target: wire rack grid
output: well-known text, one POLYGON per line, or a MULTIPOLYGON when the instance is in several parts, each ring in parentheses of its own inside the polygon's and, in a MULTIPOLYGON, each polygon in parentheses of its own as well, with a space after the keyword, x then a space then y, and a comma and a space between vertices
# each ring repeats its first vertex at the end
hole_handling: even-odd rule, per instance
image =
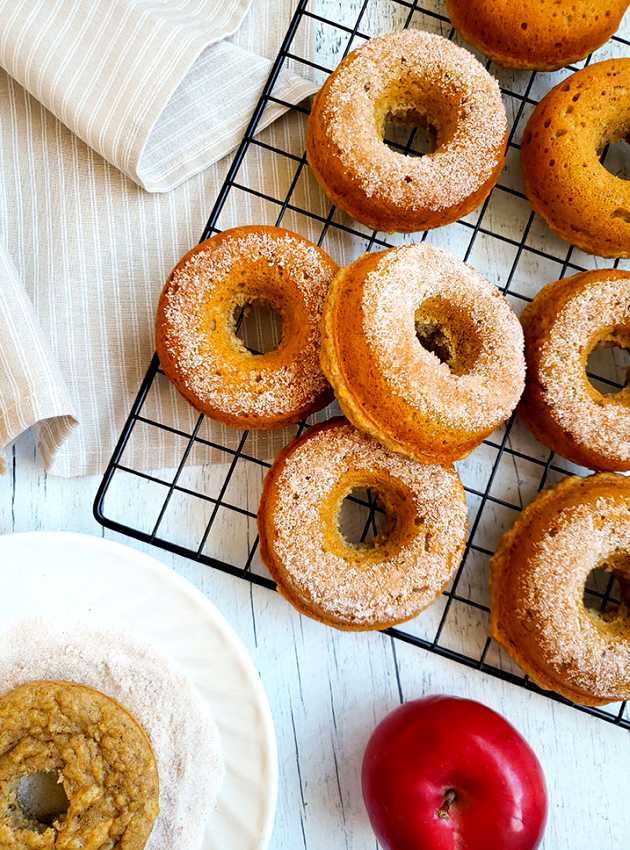
MULTIPOLYGON (((239 223, 270 223, 298 230, 325 248, 340 264, 365 251, 379 250, 410 241, 428 241, 447 247, 494 281, 518 313, 545 282, 596 266, 598 261, 554 238, 531 210, 520 187, 518 172, 519 137, 536 102, 561 78, 597 59, 627 53, 630 41, 618 34, 593 57, 557 73, 507 72, 478 56, 499 79, 511 124, 506 169, 493 192, 479 210, 447 228, 406 236, 370 232, 330 205, 311 176, 303 149, 303 131, 309 107, 287 103, 275 96, 276 83, 287 66, 297 67, 318 84, 347 53, 380 31, 410 26, 433 31, 457 40, 441 0, 364 0, 347 11, 335 0, 300 0, 266 85, 216 201, 201 240, 239 223), (268 158, 268 168, 275 169, 280 157, 287 176, 282 192, 272 195, 258 185, 246 162, 252 149, 268 158), (265 109, 271 104, 284 105, 297 126, 290 131, 291 143, 279 144, 276 136, 257 132, 265 109), (260 219, 249 222, 238 220, 241 193, 260 202, 260 219)), ((164 376, 154 355, 98 491, 94 507, 96 519, 106 527, 270 589, 276 588, 259 558, 255 526, 256 498, 243 504, 231 497, 235 478, 255 472, 258 489, 271 460, 252 450, 248 432, 241 433, 231 446, 218 443, 206 435, 203 415, 190 427, 162 420, 147 409, 149 397, 164 376), (148 473, 125 464, 125 449, 138 427, 160 429, 182 442, 180 465, 169 473, 148 473), (108 514, 108 499, 121 473, 160 488, 158 504, 148 527, 108 514), (187 498, 204 516, 199 540, 179 540, 168 532, 168 511, 177 498, 187 498), (219 453, 227 463, 220 465, 212 487, 186 476, 199 446, 219 453), (227 530, 241 543, 236 550, 213 549, 212 540, 227 530)), ((579 470, 538 444, 515 417, 458 465, 470 505, 470 531, 462 564, 442 598, 412 622, 388 631, 391 636, 536 692, 537 688, 488 635, 487 563, 497 541, 526 503, 548 483, 579 470)), ((600 357, 589 369, 589 378, 602 392, 615 391, 623 386, 622 364, 600 357)), ((586 603, 604 609, 618 603, 618 589, 612 576, 597 575, 584 591, 586 603)), ((376 530, 379 508, 370 491, 354 499, 353 524, 361 523, 360 539, 368 539, 376 530)), ((387 144, 408 155, 421 155, 424 143, 417 129, 387 128, 387 144)), ((625 729, 630 729, 630 710, 622 703, 599 708, 574 707, 625 729)), ((623 154, 613 149, 604 153, 605 165, 613 172, 622 173, 623 154)), ((309 419, 287 435, 287 442, 312 424, 309 419)), ((569 704, 560 695, 544 692, 549 698, 569 704)))

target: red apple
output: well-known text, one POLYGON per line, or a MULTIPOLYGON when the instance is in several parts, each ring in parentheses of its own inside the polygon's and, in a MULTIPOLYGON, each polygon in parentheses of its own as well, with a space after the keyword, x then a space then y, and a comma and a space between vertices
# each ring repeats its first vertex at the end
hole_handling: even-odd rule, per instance
POLYGON ((432 696, 404 704, 389 714, 375 729, 365 750, 362 772, 363 795, 372 825, 379 842, 385 850, 534 850, 540 842, 546 821, 547 805, 544 777, 538 760, 526 741, 504 718, 482 704, 469 700, 445 696, 432 696))

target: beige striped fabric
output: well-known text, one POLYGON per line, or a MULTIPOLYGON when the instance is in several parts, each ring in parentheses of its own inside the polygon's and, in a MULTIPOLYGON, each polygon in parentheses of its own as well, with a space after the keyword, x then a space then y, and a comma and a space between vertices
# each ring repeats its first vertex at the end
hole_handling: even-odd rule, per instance
MULTIPOLYGON (((270 67, 269 60, 223 39, 237 31, 253 0, 34 0, 0 0, 0 66, 91 148, 148 191, 168 191, 225 155, 240 135, 270 67)), ((257 21, 263 3, 257 0, 250 25, 275 44, 287 18, 283 15, 272 15, 257 21)), ((302 82, 285 76, 283 97, 304 93, 302 82)), ((263 0, 270 10, 286 4, 263 0)))
POLYGON ((66 390, 64 379, 41 330, 30 300, 7 253, 0 249, 0 316, 10 317, 12 321, 2 322, 2 342, 0 346, 0 374, 3 378, 0 382, 0 432, 11 439, 32 426, 47 429, 53 422, 61 438, 70 433, 77 423, 74 405, 66 390), (65 415, 59 416, 60 411, 65 411, 65 415))
MULTIPOLYGON (((0 147, 0 446, 7 446, 22 430, 35 425, 41 457, 52 473, 70 477, 103 470, 153 352, 153 320, 158 294, 172 264, 197 241, 229 163, 224 160, 208 167, 236 145, 259 94, 294 7, 294 0, 254 0, 252 7, 246 0, 171 0, 0 0, 0 147)), ((179 461, 179 448, 167 433, 148 428, 146 436, 136 435, 127 461, 136 467, 166 467, 179 461)), ((269 164, 264 149, 255 148, 244 166, 266 192, 275 195, 286 182, 291 162, 269 164)), ((164 382, 147 402, 147 411, 188 428, 194 414, 164 382)), ((248 196, 229 209, 221 226, 272 219, 275 213, 248 196)), ((268 140, 289 150, 295 143, 297 118, 292 114, 264 131, 268 140)), ((297 103, 314 90, 313 82, 286 72, 277 96, 297 103)), ((233 443, 236 435, 213 423, 208 433, 218 442, 233 443)), ((278 117, 279 108, 265 114, 265 126, 278 117)))

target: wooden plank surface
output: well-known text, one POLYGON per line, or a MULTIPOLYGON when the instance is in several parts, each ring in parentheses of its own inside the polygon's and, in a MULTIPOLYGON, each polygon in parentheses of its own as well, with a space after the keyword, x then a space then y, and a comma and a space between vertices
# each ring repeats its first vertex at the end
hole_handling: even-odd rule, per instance
MULTIPOLYGON (((627 782, 629 744, 628 733, 537 696, 379 634, 342 634, 297 615, 279 595, 102 530, 91 517, 91 504, 98 482, 95 478, 68 480, 50 478, 42 471, 29 434, 18 441, 11 456, 8 474, 0 479, 0 532, 35 530, 69 530, 109 537, 145 550, 193 582, 226 616, 250 651, 268 692, 278 736, 281 784, 272 850, 330 850, 335 847, 359 850, 376 846, 360 800, 359 771, 362 750, 373 725, 399 702, 426 694, 445 692, 479 699, 505 715, 528 739, 542 760, 548 782, 551 804, 550 819, 543 850, 617 850, 628 845, 630 817, 622 798, 627 782)), ((120 507, 131 523, 140 521, 143 507, 139 492, 131 486, 120 498, 120 507)))
MULTIPOLYGON (((390 709, 402 701, 430 693, 445 692, 478 698, 502 713, 524 733, 544 763, 552 808, 543 850, 613 850, 630 845, 630 811, 621 798, 626 787, 630 737, 627 733, 545 699, 380 635, 342 634, 299 616, 277 595, 172 555, 119 538, 123 542, 145 549, 191 581, 219 607, 250 650, 269 695, 278 736, 281 786, 272 850, 328 850, 339 848, 359 850, 376 846, 362 804, 359 781, 360 756, 372 726, 390 709)), ((0 479, 0 533, 30 530, 69 530, 111 537, 92 520, 91 507, 98 482, 95 478, 72 480, 53 479, 43 473, 31 435, 24 435, 10 452, 8 474, 0 479)), ((511 459, 500 470, 500 484, 516 504, 528 501, 535 491, 537 470, 528 462, 511 459)), ((221 523, 221 534, 212 541, 216 551, 229 559, 242 560, 253 531, 228 514, 221 523)), ((131 480, 117 491, 111 510, 131 524, 144 522, 146 509, 144 484, 131 480)), ((167 523, 180 542, 198 540, 205 521, 197 506, 175 503, 167 523)), ((337 61, 345 43, 324 25, 315 29, 315 50, 323 63, 337 61)), ((252 469, 236 480, 234 498, 255 510, 261 479, 260 469, 252 469)), ((363 25, 364 30, 400 25, 400 10, 384 2, 370 11, 363 25)), ((343 22, 353 22, 360 0, 318 0, 320 12, 343 22)), ((471 485, 483 487, 489 463, 478 452, 461 470, 471 485)), ((510 259, 496 254, 497 246, 480 243, 477 261, 501 270, 510 259)), ((457 619, 455 640, 476 641, 476 628, 463 617, 457 619)), ((505 515, 488 513, 487 537, 496 538, 506 523, 505 515)), ((503 227, 505 216, 522 214, 515 208, 498 208, 488 213, 494 226, 503 227)), ((196 472, 198 485, 225 473, 219 468, 196 472)), ((530 270, 533 281, 546 273, 538 265, 530 270)))

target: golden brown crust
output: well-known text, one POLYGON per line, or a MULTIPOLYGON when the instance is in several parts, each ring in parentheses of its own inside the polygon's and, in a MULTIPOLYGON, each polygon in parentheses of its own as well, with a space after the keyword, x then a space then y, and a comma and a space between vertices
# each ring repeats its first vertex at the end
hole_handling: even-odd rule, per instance
POLYGON ((463 37, 499 65, 510 68, 551 71, 580 60, 603 44, 617 29, 628 5, 627 0, 557 0, 552 7, 539 0, 447 0, 448 14, 454 26, 463 37))
POLYGON ((541 494, 528 505, 502 539, 491 561, 491 604, 490 633, 540 687, 555 691, 573 701, 586 705, 600 705, 630 697, 630 615, 626 599, 613 614, 604 615, 585 607, 583 598, 585 582, 593 569, 602 566, 615 572, 625 584, 630 580, 630 480, 613 473, 599 473, 588 478, 570 477, 541 494))
POLYGON ((414 29, 375 38, 349 55, 329 77, 314 102, 307 133, 307 159, 321 185, 332 201, 356 219, 377 230, 409 232, 436 227, 452 222, 476 208, 488 195, 502 170, 507 139, 507 122, 497 83, 473 56, 442 37, 414 29), (421 158, 408 156, 390 149, 382 142, 386 116, 407 124, 427 122, 437 130, 437 150, 421 158))
POLYGON ((449 463, 466 455, 511 414, 522 392, 524 380, 523 336, 518 320, 498 291, 473 270, 447 253, 426 243, 364 255, 336 276, 326 299, 322 337, 322 368, 331 383, 342 411, 354 424, 390 449, 425 462, 449 463), (419 321, 434 326, 442 332, 455 358, 450 367, 424 348, 415 336, 419 321))
POLYGON ((466 532, 466 504, 463 488, 454 470, 435 465, 422 465, 393 454, 353 428, 340 417, 311 428, 282 452, 266 476, 258 516, 261 556, 284 597, 301 613, 339 629, 355 631, 383 629, 414 617, 445 589, 463 554, 466 532), (343 499, 357 487, 370 487, 377 492, 386 514, 387 531, 375 539, 373 548, 348 544, 338 531, 338 515, 343 499))
POLYGON ((560 83, 546 95, 533 112, 524 134, 521 150, 524 189, 534 209, 561 238, 592 254, 608 257, 630 257, 630 182, 611 174, 599 161, 604 147, 630 135, 630 59, 614 59, 589 66, 560 83))
POLYGON ((332 392, 319 368, 320 322, 326 291, 337 270, 336 264, 322 249, 299 235, 280 228, 264 226, 245 226, 226 231, 198 245, 184 256, 171 272, 160 297, 156 323, 156 347, 161 367, 180 392, 194 407, 214 419, 236 427, 264 429, 276 428, 299 420, 324 407, 332 400, 332 392), (260 356, 250 353, 235 335, 234 310, 256 301, 267 303, 281 315, 283 326, 282 338, 277 348, 260 356))
POLYGON ((630 272, 612 269, 581 273, 549 284, 543 288, 521 316, 525 336, 527 368, 526 390, 519 406, 519 413, 539 440, 559 454, 577 464, 593 469, 616 471, 630 470, 630 387, 609 395, 600 394, 591 384, 586 373, 588 356, 599 345, 628 345, 630 341, 630 272))
POLYGON ((7 850, 46 849, 75 846, 97 849, 121 845, 130 850, 143 850, 158 812, 158 774, 149 738, 145 731, 127 711, 112 699, 89 687, 68 682, 38 681, 19 686, 0 698, 0 845, 7 850), (69 803, 68 811, 47 828, 37 823, 29 813, 23 811, 17 798, 18 783, 24 776, 40 773, 58 772, 69 803))

